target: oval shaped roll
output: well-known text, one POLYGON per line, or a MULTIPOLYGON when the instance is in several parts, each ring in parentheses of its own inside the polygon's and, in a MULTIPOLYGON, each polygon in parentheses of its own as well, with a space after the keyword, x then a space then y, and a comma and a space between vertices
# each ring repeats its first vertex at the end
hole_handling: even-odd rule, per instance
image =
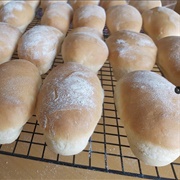
POLYGON ((103 96, 104 98, 103 90, 100 82, 96 74, 84 66, 77 63, 69 62, 58 66, 51 71, 46 78, 41 88, 40 92, 38 96, 37 107, 37 117, 41 127, 43 128, 46 141, 49 148, 56 153, 58 153, 61 155, 73 155, 81 152, 86 146, 90 137, 92 134, 101 116, 102 110, 103 96))
POLYGON ((64 38, 64 34, 62 32, 55 28, 50 26, 44 25, 37 25, 32 28, 25 33, 19 40, 18 45, 18 57, 21 59, 25 59, 31 62, 37 66, 41 75, 45 73, 50 69, 57 54, 60 52, 61 44, 64 38))
POLYGON ((140 32, 142 25, 142 17, 140 13, 135 7, 128 5, 119 5, 117 6, 113 6, 109 8, 108 9, 106 12, 106 23, 107 27, 109 30, 111 34, 118 31, 123 30, 128 30, 136 32, 140 32))
POLYGON ((37 96, 41 83, 41 78, 39 74, 38 69, 31 63, 27 61, 23 60, 12 60, 0 65, 0 122, 0 144, 10 143, 16 140, 20 133, 24 124, 28 121, 33 114, 35 109, 35 105, 37 96))
POLYGON ((140 33, 124 30, 125 31, 120 31, 116 32, 109 36, 106 40, 109 50, 109 55, 108 59, 113 69, 113 73, 115 78, 118 80, 124 76, 126 74, 132 71, 143 70, 152 70, 154 65, 155 65, 157 53, 157 48, 155 44, 151 38, 147 35, 142 33, 140 33))
POLYGON ((106 15, 105 10, 101 7, 97 5, 87 5, 82 7, 81 7, 76 10, 73 15, 73 28, 82 27, 89 27, 97 29, 101 34, 105 26, 106 19, 106 15))
POLYGON ((163 166, 167 165, 172 162, 180 156, 180 113, 180 95, 175 93, 175 86, 164 78, 156 73, 149 71, 135 71, 137 72, 132 72, 123 77, 117 84, 115 90, 115 100, 118 113, 122 121, 123 121, 127 136, 131 149, 136 156, 147 165, 156 166, 163 166))
POLYGON ((84 65, 96 73, 98 72, 98 71, 103 65, 107 59, 109 53, 108 48, 106 44, 100 37, 96 31, 92 32, 93 31, 73 31, 67 35, 63 42, 61 51, 64 62, 76 62, 84 65))

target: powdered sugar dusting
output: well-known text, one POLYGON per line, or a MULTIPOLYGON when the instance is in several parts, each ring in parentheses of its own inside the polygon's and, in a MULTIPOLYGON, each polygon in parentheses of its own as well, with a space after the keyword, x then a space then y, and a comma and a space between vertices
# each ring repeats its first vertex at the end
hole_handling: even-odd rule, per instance
POLYGON ((95 17, 102 18, 104 19, 106 16, 104 9, 99 6, 95 5, 91 5, 89 6, 85 6, 81 8, 78 10, 81 10, 83 8, 83 11, 78 11, 77 10, 78 15, 78 19, 80 20, 84 18, 87 19, 87 18, 95 16, 95 17))

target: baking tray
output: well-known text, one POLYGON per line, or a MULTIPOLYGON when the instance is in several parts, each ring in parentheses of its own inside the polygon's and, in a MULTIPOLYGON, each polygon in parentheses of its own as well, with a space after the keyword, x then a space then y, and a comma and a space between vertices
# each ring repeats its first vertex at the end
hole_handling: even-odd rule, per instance
MULTIPOLYGON (((124 128, 122 123, 117 114, 116 108, 114 102, 114 88, 116 84, 116 80, 114 79, 112 69, 108 61, 106 61, 104 65, 99 72, 98 75, 100 79, 105 93, 105 97, 103 107, 102 116, 93 134, 89 140, 89 142, 87 146, 80 154, 72 156, 61 156, 54 153, 50 151, 45 143, 42 131, 36 119, 35 115, 26 123, 20 135, 16 141, 10 144, 6 145, 0 145, 0 154, 8 155, 31 160, 39 161, 57 164, 64 166, 69 166, 77 168, 86 169, 108 173, 112 173, 122 175, 134 177, 153 179, 180 179, 180 157, 175 161, 169 165, 164 167, 154 167, 148 166, 138 160, 133 154, 130 148, 124 128)), ((64 62, 60 53, 55 60, 52 68, 64 62)), ((39 19, 35 18, 28 28, 29 29, 36 25, 40 23, 39 19)), ((161 74, 157 66, 155 65, 152 71, 161 74)), ((13 55, 13 59, 18 59, 17 52, 13 55)), ((107 31, 105 28, 104 33, 106 39, 107 37, 107 31)), ((51 70, 49 72, 42 76, 43 80, 51 70)))

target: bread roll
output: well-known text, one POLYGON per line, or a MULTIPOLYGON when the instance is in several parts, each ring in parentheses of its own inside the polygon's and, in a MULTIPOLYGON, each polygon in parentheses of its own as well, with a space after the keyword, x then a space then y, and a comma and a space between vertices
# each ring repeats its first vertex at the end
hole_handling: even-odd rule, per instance
POLYGON ((25 33, 20 39, 18 43, 18 57, 21 59, 25 59, 32 62, 34 64, 38 67, 40 74, 43 74, 47 72, 51 67, 55 58, 55 57, 60 51, 61 44, 64 38, 64 36, 62 32, 61 32, 57 29, 53 27, 41 25, 37 25, 32 28, 25 33))
POLYGON ((157 63, 161 71, 166 78, 172 83, 177 86, 180 86, 180 37, 176 36, 171 36, 160 39, 157 43, 158 51, 157 59, 157 63))
POLYGON ((0 65, 0 85, 1 83, 0 90, 0 128, 0 144, 7 144, 12 142, 16 140, 20 133, 22 129, 24 124, 28 121, 33 114, 35 109, 36 98, 41 84, 41 78, 39 74, 38 69, 31 63, 27 61, 23 60, 13 60, 0 65))
POLYGON ((86 26, 89 27, 97 29, 100 32, 102 32, 105 26, 106 18, 106 14, 103 8, 99 6, 95 5, 88 5, 81 7, 77 9, 74 13, 73 18, 73 28, 82 27, 86 26))
POLYGON ((95 73, 94 73, 84 66, 77 63, 65 63, 58 66, 51 71, 46 78, 43 84, 38 96, 37 109, 37 116, 40 126, 43 128, 46 141, 49 148, 56 153, 67 156, 68 155, 72 155, 80 153, 86 146, 90 137, 92 134, 101 116, 102 110, 103 96, 104 96, 100 81, 99 80, 95 73))
POLYGON ((54 3, 61 2, 67 3, 67 0, 56 0, 58 1, 54 0, 41 0, 40 7, 42 8, 43 12, 45 11, 48 6, 54 3))
POLYGON ((105 0, 100 0, 100 4, 98 5, 102 6, 106 11, 109 7, 120 5, 124 5, 128 3, 127 2, 126 0, 107 0, 109 1, 105 0))
POLYGON ((103 34, 104 33, 101 33, 96 29, 89 27, 77 27, 79 28, 75 28, 68 32, 68 35, 72 33, 87 33, 96 35, 102 39, 104 39, 103 34))
POLYGON ((33 19, 35 15, 35 13, 33 9, 27 2, 22 1, 20 2, 12 1, 3 6, 3 7, 0 11, 0 20, 1 22, 5 22, 12 25, 12 26, 16 27, 22 32, 24 32, 29 24, 30 24, 33 19))
POLYGON ((131 5, 135 7, 137 9, 138 9, 141 14, 145 11, 151 9, 155 7, 161 7, 162 5, 161 0, 139 0, 141 1, 137 0, 130 0, 129 5, 131 5))
POLYGON ((101 0, 90 0, 86 1, 82 0, 70 0, 67 2, 69 2, 72 7, 73 7, 74 11, 79 8, 87 5, 98 5, 100 1, 101 0))
POLYGON ((10 60, 16 48, 18 41, 19 37, 20 39, 21 33, 17 28, 16 28, 6 23, 0 22, 0 64, 1 64, 10 60))
POLYGON ((64 62, 76 62, 84 65, 96 73, 97 73, 99 69, 103 66, 104 62, 107 60, 108 54, 108 49, 106 43, 96 34, 98 33, 86 32, 73 32, 75 33, 70 33, 64 40, 63 42, 61 51, 64 62))
POLYGON ((60 30, 62 33, 66 34, 68 30, 72 19, 73 11, 72 7, 68 4, 67 3, 57 2, 59 3, 54 3, 48 6, 45 11, 42 17, 41 22, 42 25, 48 25, 56 28, 60 30))
POLYGON ((124 30, 130 30, 136 32, 140 32, 142 25, 142 19, 141 15, 137 9, 132 6, 128 5, 119 5, 117 6, 113 6, 109 8, 106 12, 106 23, 107 27, 109 30, 111 34, 117 31, 124 30))
POLYGON ((160 39, 169 36, 180 36, 180 16, 176 12, 171 9, 164 7, 157 7, 146 11, 142 14, 143 20, 143 28, 146 33, 153 39, 155 43, 160 39))
POLYGON ((146 34, 138 33, 130 31, 124 31, 126 30, 122 31, 121 31, 113 33, 106 41, 107 44, 109 49, 109 55, 108 59, 113 69, 114 76, 118 81, 123 76, 128 73, 132 71, 143 70, 152 70, 156 60, 157 50, 157 48, 152 39, 148 36, 146 34))
POLYGON ((117 109, 120 117, 124 124, 124 126, 131 149, 135 156, 148 165, 155 166, 163 166, 167 165, 172 162, 180 156, 180 113, 180 95, 176 94, 174 90, 175 86, 169 82, 164 78, 156 73, 148 71, 135 71, 137 72, 132 72, 123 77, 117 84, 115 90, 115 100, 117 109))

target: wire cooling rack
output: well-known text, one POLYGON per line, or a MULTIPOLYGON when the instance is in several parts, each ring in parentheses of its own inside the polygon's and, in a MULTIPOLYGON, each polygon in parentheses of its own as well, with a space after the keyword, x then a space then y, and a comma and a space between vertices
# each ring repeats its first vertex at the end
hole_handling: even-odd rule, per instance
MULTIPOLYGON (((114 102, 114 89, 116 82, 113 76, 112 69, 108 61, 107 61, 99 72, 98 75, 101 81, 105 94, 102 116, 86 148, 80 154, 72 156, 62 156, 55 154, 48 149, 46 145, 44 140, 42 131, 40 128, 35 116, 32 117, 25 125, 20 135, 16 141, 8 145, 0 145, 0 154, 8 155, 17 157, 22 158, 51 163, 67 166, 98 171, 117 174, 143 178, 154 179, 180 179, 180 157, 174 162, 167 166, 163 167, 155 167, 147 166, 141 162, 135 157, 130 149, 126 134, 123 126, 120 119, 118 117, 116 109, 114 102)), ((57 66, 58 64, 63 63, 62 56, 58 55, 55 60, 53 67, 57 66)), ((28 29, 32 28, 34 26, 39 24, 39 19, 35 19, 30 25, 28 29)), ((154 72, 161 73, 156 65, 153 70, 154 72)), ((14 59, 18 59, 17 53, 15 53, 13 57, 14 59)), ((42 76, 43 79, 47 76, 48 72, 42 76)), ((104 33, 106 34, 106 30, 104 33)))

